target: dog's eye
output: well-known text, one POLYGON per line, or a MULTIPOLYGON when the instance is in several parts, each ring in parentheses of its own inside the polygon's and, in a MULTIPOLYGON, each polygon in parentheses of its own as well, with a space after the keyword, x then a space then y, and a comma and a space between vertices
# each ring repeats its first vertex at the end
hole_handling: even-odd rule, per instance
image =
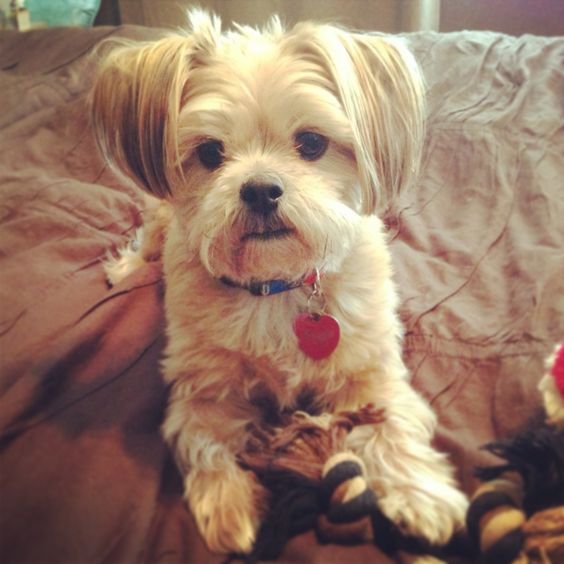
POLYGON ((209 170, 215 170, 224 162, 224 150, 223 145, 220 141, 214 140, 208 140, 199 145, 196 150, 198 157, 203 166, 209 170))
POLYGON ((329 143, 327 138, 320 134, 306 131, 296 134, 295 139, 297 150, 303 160, 314 161, 320 158, 325 152, 329 143))

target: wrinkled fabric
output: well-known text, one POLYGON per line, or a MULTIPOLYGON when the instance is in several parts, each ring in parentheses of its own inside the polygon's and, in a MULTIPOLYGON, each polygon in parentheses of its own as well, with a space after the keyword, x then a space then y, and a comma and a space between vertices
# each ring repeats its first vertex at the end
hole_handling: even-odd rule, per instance
MULTIPOLYGON (((0 554, 6 562, 222 562, 207 551, 182 500, 182 481, 159 434, 167 394, 158 372, 164 342, 161 270, 157 264, 141 270, 113 289, 106 287, 101 261, 125 243, 142 221, 142 197, 132 182, 117 176, 102 162, 87 126, 86 99, 95 64, 89 53, 92 47, 107 37, 155 39, 159 31, 125 26, 121 28, 69 29, 0 34, 0 418, 0 554)), ((474 487, 473 466, 491 460, 478 446, 516 431, 541 404, 536 388, 546 355, 564 334, 564 39, 528 36, 517 38, 479 31, 448 34, 417 33, 404 36, 422 68, 426 79, 428 122, 422 170, 418 184, 403 198, 388 223, 405 331, 405 356, 415 386, 431 403, 440 419, 436 442, 455 462, 462 485, 469 493, 474 487)), ((319 546, 311 533, 292 539, 281 560, 296 562, 383 562, 387 560, 374 546, 319 546)))

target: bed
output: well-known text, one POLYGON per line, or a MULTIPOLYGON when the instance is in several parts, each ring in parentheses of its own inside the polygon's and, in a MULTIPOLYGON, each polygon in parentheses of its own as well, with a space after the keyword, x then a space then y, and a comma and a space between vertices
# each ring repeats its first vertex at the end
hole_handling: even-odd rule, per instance
MULTIPOLYGON (((124 26, 111 28, 37 30, 28 33, 4 32, 0 35, 0 472, 0 559, 5 562, 177 562, 196 563, 224 561, 206 549, 183 502, 181 480, 159 433, 167 392, 159 376, 159 359, 164 345, 161 271, 157 263, 140 270, 111 290, 106 284, 101 262, 109 251, 124 244, 143 220, 143 200, 138 188, 113 174, 100 158, 88 127, 85 101, 95 68, 89 51, 105 37, 157 38, 159 30, 124 26)), ((406 333, 404 351, 414 384, 436 409, 440 423, 435 443, 454 460, 462 487, 470 494, 475 487, 474 466, 493 460, 479 447, 492 439, 513 434, 540 407, 537 385, 546 355, 564 336, 564 38, 512 37, 489 32, 421 33, 405 35, 425 74, 428 97, 428 124, 421 178, 388 223, 406 333)), ((389 559, 373 545, 348 546, 320 545, 311 532, 291 539, 279 560, 287 562, 385 562, 389 559)), ((468 562, 473 556, 463 551, 452 558, 468 562)))

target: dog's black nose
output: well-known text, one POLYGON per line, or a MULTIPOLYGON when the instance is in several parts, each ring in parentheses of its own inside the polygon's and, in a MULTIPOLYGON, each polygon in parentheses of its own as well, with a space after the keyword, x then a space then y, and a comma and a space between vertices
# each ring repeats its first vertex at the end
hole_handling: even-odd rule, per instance
POLYGON ((262 184, 247 182, 242 187, 240 191, 240 198, 251 211, 265 215, 269 214, 276 210, 279 200, 283 194, 283 190, 278 184, 262 184))

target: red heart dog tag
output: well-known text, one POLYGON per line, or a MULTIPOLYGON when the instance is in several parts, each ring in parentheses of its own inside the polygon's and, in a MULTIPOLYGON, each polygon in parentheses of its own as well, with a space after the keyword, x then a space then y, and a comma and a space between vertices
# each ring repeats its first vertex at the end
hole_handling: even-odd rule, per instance
POLYGON ((294 320, 294 331, 298 339, 298 346, 307 356, 315 360, 320 360, 330 356, 337 346, 340 339, 340 328, 338 320, 330 315, 302 313, 294 320))

